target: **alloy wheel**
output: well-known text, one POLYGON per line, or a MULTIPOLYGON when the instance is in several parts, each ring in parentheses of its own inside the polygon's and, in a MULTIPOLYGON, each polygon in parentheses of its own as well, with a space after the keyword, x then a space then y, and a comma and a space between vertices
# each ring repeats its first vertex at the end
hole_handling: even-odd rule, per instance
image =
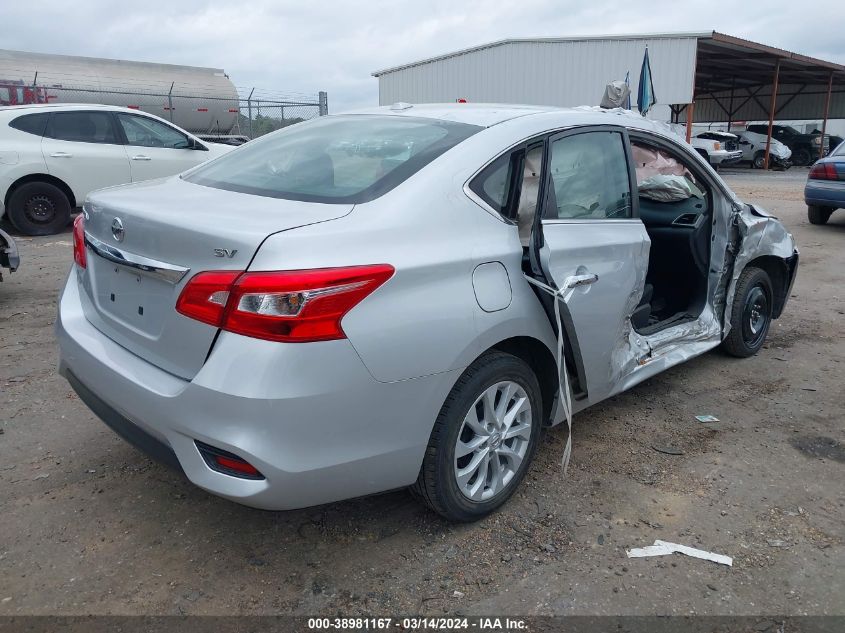
POLYGON ((476 502, 487 501, 502 492, 513 479, 526 455, 532 431, 532 410, 530 400, 524 388, 514 381, 503 381, 488 387, 476 400, 467 413, 460 428, 455 448, 454 472, 458 488, 465 497, 476 502))

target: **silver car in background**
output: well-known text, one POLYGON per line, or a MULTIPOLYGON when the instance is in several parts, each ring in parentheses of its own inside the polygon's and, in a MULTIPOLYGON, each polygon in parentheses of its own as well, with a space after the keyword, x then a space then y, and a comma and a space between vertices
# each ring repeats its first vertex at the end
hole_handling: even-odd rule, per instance
POLYGON ((61 372, 93 411, 127 440, 179 469, 196 485, 231 500, 259 508, 291 509, 408 486, 429 506, 450 520, 467 521, 482 517, 506 501, 522 479, 546 428, 576 412, 721 344, 736 357, 754 354, 787 301, 799 258, 792 238, 775 218, 740 201, 692 148, 642 117, 609 112, 469 104, 397 106, 325 117, 275 132, 177 177, 92 193, 74 227, 74 264, 61 296, 57 325, 61 372))

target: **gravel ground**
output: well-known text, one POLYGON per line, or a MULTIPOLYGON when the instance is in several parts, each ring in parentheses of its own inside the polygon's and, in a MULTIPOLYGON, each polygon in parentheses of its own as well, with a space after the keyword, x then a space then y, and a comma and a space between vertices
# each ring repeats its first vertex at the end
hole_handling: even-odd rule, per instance
POLYGON ((566 478, 559 467, 566 431, 550 431, 524 484, 502 511, 474 525, 449 525, 399 492, 282 514, 252 510, 209 495, 133 450, 94 417, 56 373, 57 354, 52 331, 57 293, 71 260, 70 234, 18 241, 23 265, 0 288, 0 614, 329 614, 490 613, 537 614, 843 614, 845 590, 845 479, 843 289, 845 211, 834 215, 828 226, 809 226, 801 195, 807 169, 766 174, 738 168, 722 172, 740 196, 777 214, 795 235, 802 253, 799 275, 784 316, 774 324, 766 347, 753 359, 735 360, 715 351, 673 369, 575 417, 573 463, 566 478), (625 548, 649 545, 659 538, 734 556, 733 568, 682 556, 627 560, 625 548), (682 456, 655 452, 652 445, 680 447, 682 456), (722 421, 705 425, 693 419, 696 414, 713 414, 722 421))

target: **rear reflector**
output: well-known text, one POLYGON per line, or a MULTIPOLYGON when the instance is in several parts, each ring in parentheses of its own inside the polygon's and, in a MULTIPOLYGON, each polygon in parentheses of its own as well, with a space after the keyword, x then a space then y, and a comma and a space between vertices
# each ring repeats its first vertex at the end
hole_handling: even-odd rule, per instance
POLYGON ((832 162, 828 162, 824 163, 816 163, 811 169, 808 178, 810 179, 825 180, 839 180, 839 176, 835 164, 832 162))
POLYGON ((393 275, 395 268, 386 264, 292 271, 241 273, 237 271, 202 272, 193 277, 184 288, 177 302, 176 309, 181 314, 227 331, 255 338, 281 342, 308 342, 334 340, 346 338, 341 326, 341 320, 347 313, 393 275))
POLYGON ((194 441, 205 462, 211 469, 224 474, 245 479, 261 480, 266 478, 255 467, 245 460, 232 453, 204 443, 199 441, 194 441))
POLYGON ((87 266, 87 258, 84 237, 84 216, 81 212, 75 219, 73 223, 73 247, 74 261, 80 268, 85 269, 87 266))

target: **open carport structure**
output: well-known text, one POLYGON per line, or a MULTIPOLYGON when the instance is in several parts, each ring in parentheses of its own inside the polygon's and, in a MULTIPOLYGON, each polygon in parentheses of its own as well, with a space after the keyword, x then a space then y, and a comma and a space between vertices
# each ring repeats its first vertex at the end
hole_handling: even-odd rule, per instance
MULTIPOLYGON (((734 121, 768 120, 770 138, 774 120, 803 120, 821 118, 823 134, 826 130, 828 118, 845 118, 845 66, 753 42, 717 32, 697 37, 694 90, 690 104, 673 107, 676 119, 693 122, 728 122, 728 129, 734 121)), ((767 142, 765 162, 768 166, 769 147, 767 142)))
POLYGON ((689 137, 692 122, 770 121, 770 126, 775 119, 790 120, 822 119, 824 128, 828 118, 845 118, 845 66, 712 31, 707 32, 522 39, 503 40, 377 71, 380 104, 385 105, 400 101, 415 103, 469 101, 574 106, 597 103, 608 81, 629 76, 634 93, 639 79, 639 69, 646 47, 649 51, 653 80, 658 103, 670 109, 664 115, 676 122, 686 122, 689 137))

